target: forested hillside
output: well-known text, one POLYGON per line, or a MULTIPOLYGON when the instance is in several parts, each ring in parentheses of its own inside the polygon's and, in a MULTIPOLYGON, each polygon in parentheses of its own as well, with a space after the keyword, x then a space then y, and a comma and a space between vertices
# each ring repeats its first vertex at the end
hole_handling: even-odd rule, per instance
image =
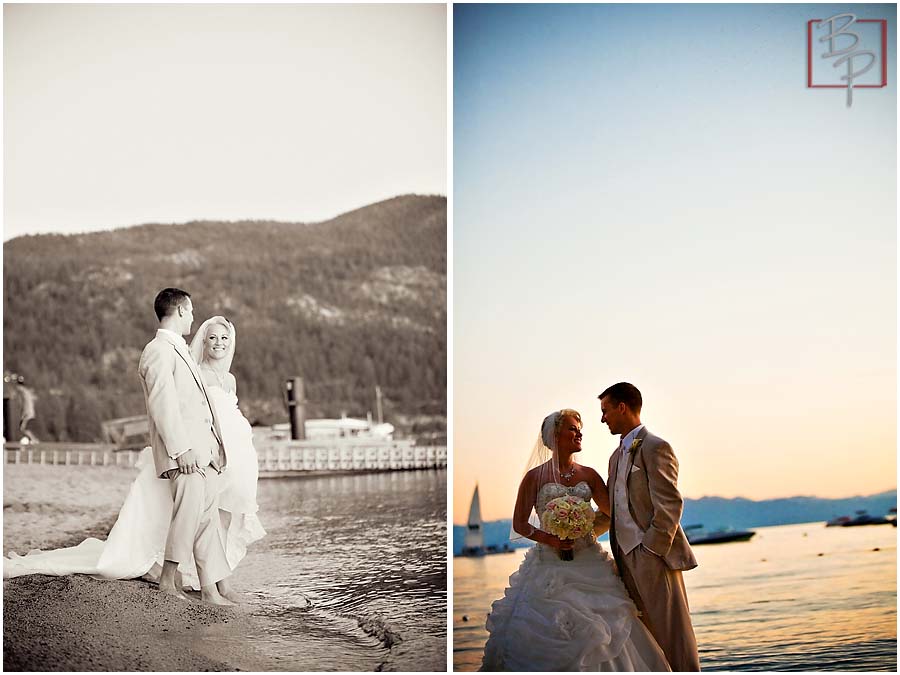
POLYGON ((205 318, 220 313, 236 323, 237 336, 234 366, 241 408, 252 422, 269 423, 288 419, 281 394, 283 379, 296 375, 304 377, 309 416, 364 416, 374 409, 374 385, 382 386, 385 418, 407 432, 437 430, 446 423, 446 198, 435 196, 402 196, 349 212, 325 223, 308 224, 259 221, 152 224, 83 235, 40 235, 15 238, 4 245, 4 371, 22 374, 38 398, 34 430, 41 439, 88 441, 99 438, 101 420, 145 413, 137 369, 140 352, 156 331, 153 298, 161 287, 178 286, 192 293, 196 329, 205 318))

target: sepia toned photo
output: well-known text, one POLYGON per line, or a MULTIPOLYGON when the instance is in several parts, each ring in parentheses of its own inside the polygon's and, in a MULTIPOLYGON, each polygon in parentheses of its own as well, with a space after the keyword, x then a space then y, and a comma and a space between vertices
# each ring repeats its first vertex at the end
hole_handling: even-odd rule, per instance
POLYGON ((896 393, 897 311, 897 182, 896 5, 855 4, 456 4, 453 19, 453 668, 458 671, 897 671, 896 393))
POLYGON ((447 6, 440 4, 354 5, 6 4, 4 10, 3 438, 3 668, 7 671, 445 671, 447 666, 447 6))

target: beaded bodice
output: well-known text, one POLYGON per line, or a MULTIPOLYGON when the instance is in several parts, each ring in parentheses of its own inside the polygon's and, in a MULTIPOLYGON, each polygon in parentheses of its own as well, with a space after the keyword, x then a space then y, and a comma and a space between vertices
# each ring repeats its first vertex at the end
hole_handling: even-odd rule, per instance
POLYGON ((551 500, 568 495, 578 497, 585 501, 590 501, 592 497, 592 491, 589 485, 586 481, 581 481, 573 486, 567 486, 554 482, 545 483, 539 490, 537 495, 535 508, 538 514, 543 513, 547 505, 551 500))
MULTIPOLYGON (((567 495, 575 496, 589 502, 592 497, 592 491, 587 481, 581 481, 573 486, 566 486, 559 483, 551 482, 545 483, 538 491, 535 503, 535 509, 539 517, 546 509, 547 504, 552 500, 567 495)), ((589 534, 584 537, 575 541, 574 548, 577 551, 593 544, 594 540, 593 534, 589 534)), ((541 544, 537 545, 542 548, 551 548, 541 544)))

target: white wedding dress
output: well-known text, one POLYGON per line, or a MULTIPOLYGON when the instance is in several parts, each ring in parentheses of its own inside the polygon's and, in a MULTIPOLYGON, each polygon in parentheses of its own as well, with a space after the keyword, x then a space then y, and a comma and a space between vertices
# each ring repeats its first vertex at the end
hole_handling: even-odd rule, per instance
MULTIPOLYGON (((638 617, 638 612, 616 572, 613 559, 596 541, 592 534, 575 542, 574 560, 562 561, 556 549, 539 543, 528 551, 520 567, 510 578, 504 597, 494 602, 486 623, 490 636, 484 650, 481 671, 670 671, 662 651, 638 617)), ((549 500, 568 494, 590 501, 592 494, 587 481, 568 487, 549 481, 541 487, 536 497, 536 512, 543 513, 549 500)))
MULTIPOLYGON (((13 553, 3 560, 3 578, 9 578, 32 574, 62 575, 85 574, 108 579, 126 579, 142 577, 157 581, 162 566, 166 539, 172 514, 173 500, 167 480, 157 477, 152 451, 149 447, 141 452, 137 465, 140 472, 132 484, 116 522, 105 541, 90 537, 75 547, 43 551, 33 551, 24 556, 13 553)), ((232 571, 246 554, 247 546, 266 534, 257 517, 258 506, 256 501, 258 470, 257 455, 252 442, 252 430, 249 423, 239 410, 236 395, 219 387, 207 385, 207 391, 217 415, 227 458, 227 467, 222 476, 224 480, 219 506, 222 519, 227 561, 232 571)), ((185 585, 200 589, 195 566, 192 560, 179 566, 185 585)))

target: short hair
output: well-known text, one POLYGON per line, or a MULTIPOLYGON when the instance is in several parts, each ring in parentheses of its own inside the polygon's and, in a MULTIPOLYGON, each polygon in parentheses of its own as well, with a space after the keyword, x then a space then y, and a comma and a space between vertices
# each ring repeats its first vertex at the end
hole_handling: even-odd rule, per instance
POLYGON ((624 403, 634 414, 639 414, 642 407, 642 397, 640 391, 632 384, 625 382, 620 382, 609 387, 598 396, 599 400, 608 397, 613 404, 624 403))
POLYGON ((154 310, 159 321, 173 313, 176 308, 183 304, 186 299, 190 298, 190 294, 184 290, 169 287, 162 290, 158 293, 154 301, 154 310))

